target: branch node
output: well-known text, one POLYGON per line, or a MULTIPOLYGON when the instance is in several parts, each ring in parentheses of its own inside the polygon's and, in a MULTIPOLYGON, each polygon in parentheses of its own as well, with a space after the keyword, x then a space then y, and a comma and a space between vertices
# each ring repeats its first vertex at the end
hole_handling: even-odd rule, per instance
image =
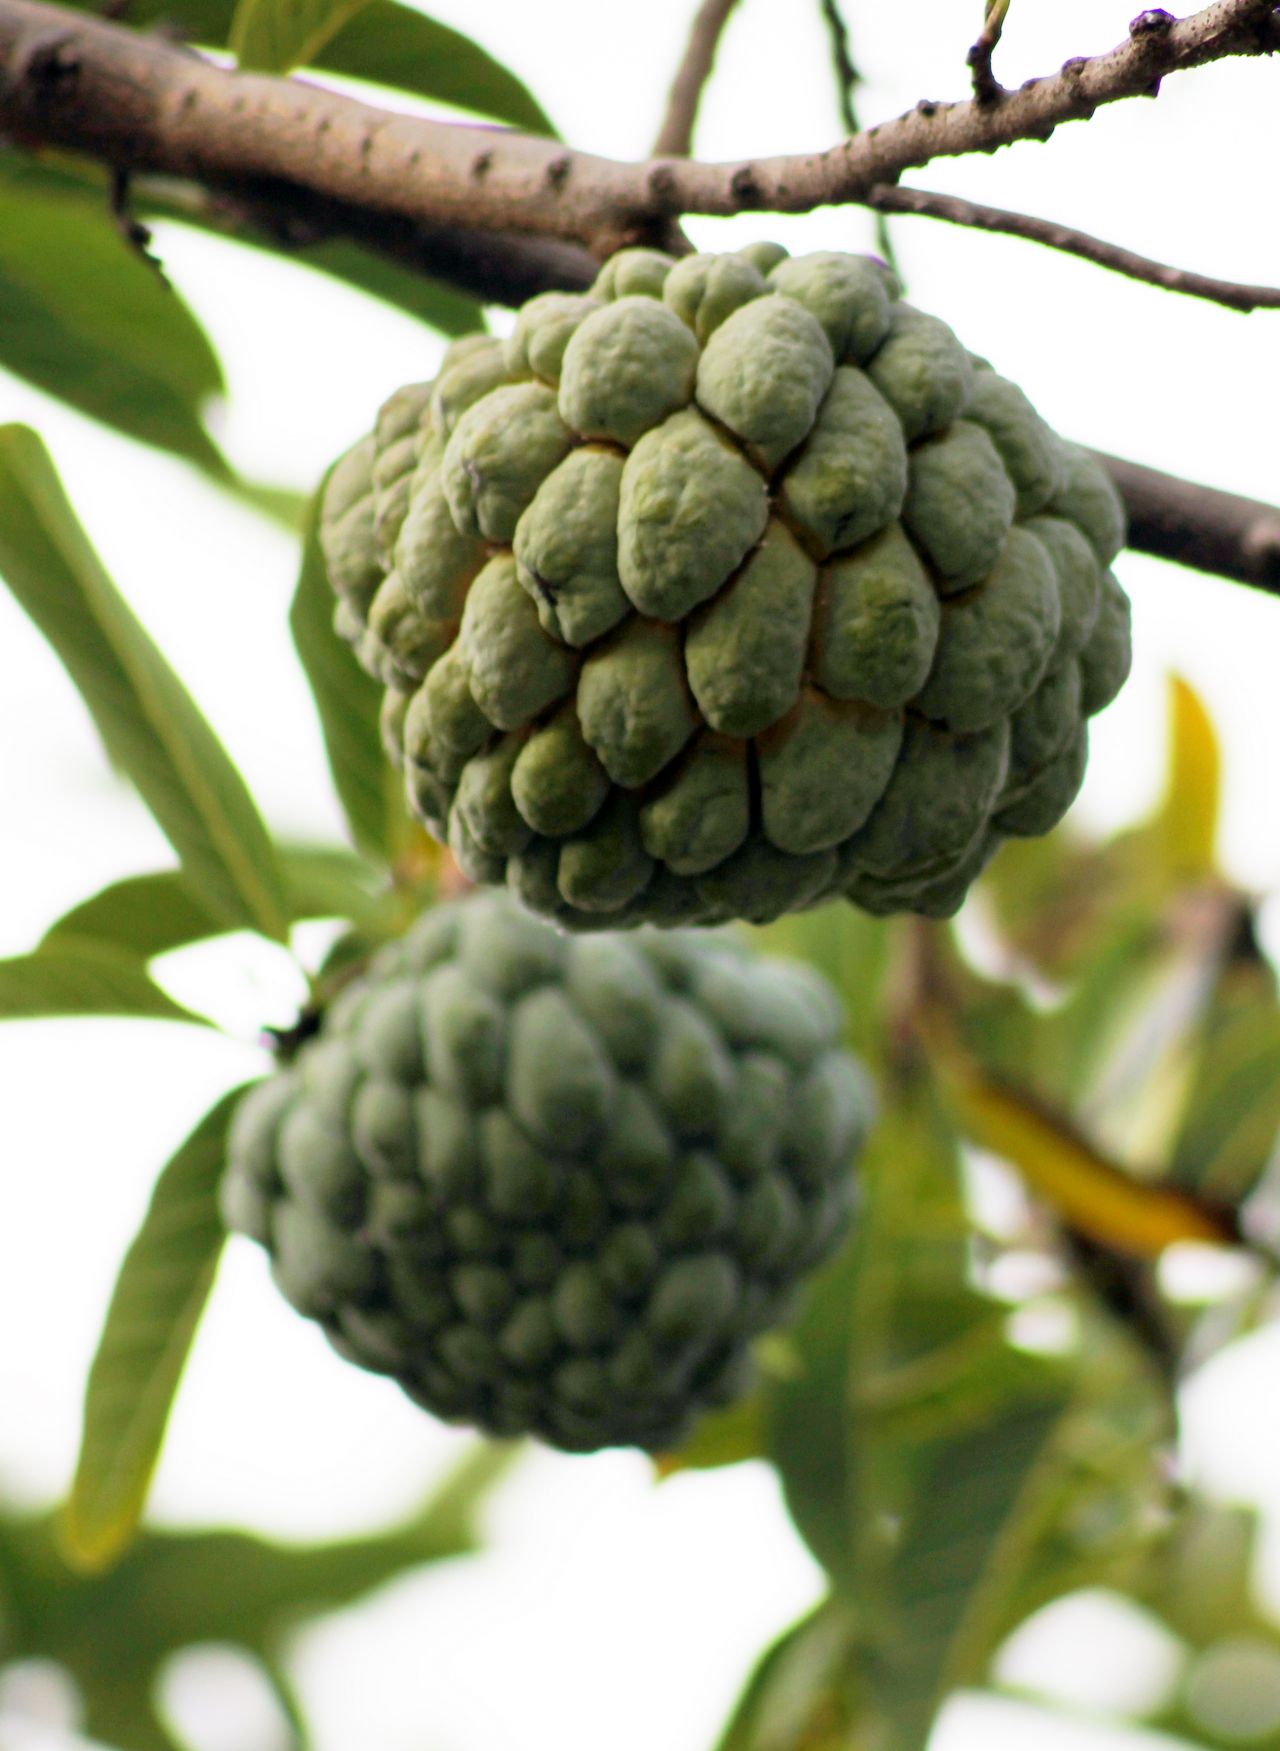
POLYGON ((749 163, 744 163, 733 172, 730 181, 730 188, 733 196, 744 204, 754 204, 760 200, 761 192, 755 167, 749 163))
POLYGON ((571 169, 571 159, 568 154, 562 154, 548 161, 545 167, 544 178, 548 186, 557 191, 563 188, 569 177, 571 169))
POLYGON ((676 198, 677 186, 677 179, 674 166, 670 160, 659 160, 650 166, 648 174, 648 192, 654 204, 668 210, 676 198))
POLYGON ((13 83, 15 88, 24 82, 31 86, 36 106, 65 101, 74 90, 79 78, 81 64, 73 32, 60 31, 36 40, 25 61, 15 69, 13 83))
POLYGON ((470 176, 477 181, 483 180, 492 165, 493 155, 490 150, 481 150, 474 155, 470 164, 470 176))
POLYGON ((1131 20, 1128 28, 1130 37, 1135 39, 1166 36, 1176 21, 1173 15, 1161 8, 1146 9, 1131 20))

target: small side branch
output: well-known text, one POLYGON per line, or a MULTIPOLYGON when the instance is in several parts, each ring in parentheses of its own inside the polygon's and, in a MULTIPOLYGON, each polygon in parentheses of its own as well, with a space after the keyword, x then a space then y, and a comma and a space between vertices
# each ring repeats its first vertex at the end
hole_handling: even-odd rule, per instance
POLYGON ((1174 477, 1139 464, 1098 452, 1125 502, 1130 527, 1129 544, 1133 549, 1280 596, 1280 508, 1174 477))
POLYGON ((975 101, 980 105, 988 106, 999 102, 1005 94, 1004 88, 994 75, 992 64, 994 51, 999 42, 1011 0, 989 0, 983 26, 978 38, 967 53, 966 61, 970 68, 975 101))
POLYGON ((691 28, 684 55, 671 89, 666 114, 653 146, 653 158, 686 157, 691 153, 696 118, 702 95, 711 75, 720 38, 737 0, 703 0, 691 28))
POLYGON ((845 133, 851 136, 859 131, 854 94, 861 77, 852 56, 847 27, 840 11, 839 0, 820 0, 821 11, 828 30, 837 89, 837 98, 841 123, 845 133))
POLYGON ((1100 267, 1167 290, 1212 301, 1245 314, 1257 309, 1280 309, 1280 288, 1227 281, 1153 260, 1128 249, 1051 220, 912 187, 881 185, 869 191, 863 203, 879 212, 923 216, 989 232, 1015 236, 1079 257, 1100 267))

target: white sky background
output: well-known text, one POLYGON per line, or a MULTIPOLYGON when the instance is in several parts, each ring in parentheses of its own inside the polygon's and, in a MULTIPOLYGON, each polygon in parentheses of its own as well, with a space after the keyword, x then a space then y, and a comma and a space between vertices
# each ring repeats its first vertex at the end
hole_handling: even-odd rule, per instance
MULTIPOLYGON (((754 1654, 819 1592, 816 1571, 788 1527, 769 1473, 754 1466, 651 1488, 647 1463, 632 1454, 573 1461, 544 1454, 496 1502, 494 1551, 468 1567, 426 1571, 304 1638, 297 1667, 325 1751, 707 1751, 754 1654)), ((238 1041, 145 1023, 10 1024, 0 1030, 7 1220, 0 1232, 0 1485, 33 1502, 59 1493, 73 1465, 82 1382, 115 1269, 162 1160, 221 1089, 266 1067, 256 1029, 289 1019, 301 988, 281 953, 237 938, 174 964, 171 988, 226 1020, 238 1041)), ((1277 497, 1280 313, 1246 318, 1130 283, 1026 245, 905 218, 893 230, 911 294, 1021 385, 1058 428, 1081 440, 1250 495, 1277 497)), ((296 558, 292 542, 170 461, 114 438, 0 374, 0 419, 27 419, 45 435, 80 514, 116 578, 231 748, 276 829, 307 838, 340 832, 307 695, 284 626, 296 558)), ((461 1445, 380 1381, 344 1367, 274 1293, 257 1249, 233 1243, 180 1400, 154 1498, 157 1516, 199 1522, 226 1519, 303 1535, 374 1525, 405 1506, 461 1445)), ((1133 102, 994 158, 936 165, 909 180, 1060 218, 1166 259, 1244 280, 1280 282, 1271 170, 1280 156, 1280 67, 1241 62, 1170 79, 1158 103, 1133 102)), ((158 248, 223 354, 233 394, 216 427, 246 470, 308 488, 397 385, 432 373, 440 339, 316 277, 164 227, 158 248)), ((1111 826, 1146 806, 1162 763, 1164 673, 1176 667, 1204 693, 1227 747, 1225 849, 1233 871, 1259 889, 1280 887, 1280 821, 1273 801, 1280 602, 1128 555, 1120 570, 1135 602, 1135 677, 1097 728, 1080 817, 1111 826)), ((16 607, 0 592, 0 818, 5 824, 0 953, 21 952, 62 909, 117 876, 172 861, 140 805, 114 781, 65 675, 16 607)), ((619 156, 641 156, 655 131, 694 0, 612 5, 593 0, 438 0, 433 14, 481 39, 529 82, 571 144, 619 156)), ((823 147, 837 136, 836 106, 816 0, 745 0, 726 37, 697 140, 701 155, 726 158, 823 147)), ((979 0, 844 0, 867 81, 858 98, 864 123, 965 90, 964 52, 979 25, 979 0)), ((1189 1464, 1223 1491, 1266 1493, 1279 1510, 1280 1342, 1265 1337, 1211 1371, 1190 1395, 1189 1464)), ((1012 84, 1120 40, 1135 0, 1015 0, 997 70, 1012 84)), ((968 1698, 947 1711, 934 1748, 1154 1746, 1153 1738, 1035 1720, 968 1698)), ((792 220, 690 221, 688 231, 705 248, 771 235, 794 249, 871 246, 870 222, 856 210, 792 220)), ((249 1719, 208 1707, 202 1750, 268 1751, 249 1719)), ((1091 1617, 1090 1671, 1144 1664, 1117 1627, 1091 1617)), ((189 1697, 226 1693, 194 1672, 189 1697)))

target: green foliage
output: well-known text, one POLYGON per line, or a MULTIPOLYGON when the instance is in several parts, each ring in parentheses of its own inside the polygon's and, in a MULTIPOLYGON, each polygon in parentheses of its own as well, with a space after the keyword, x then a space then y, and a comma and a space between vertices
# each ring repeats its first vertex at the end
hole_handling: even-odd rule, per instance
POLYGON ((460 1556, 475 1548, 474 1511, 512 1461, 510 1446, 479 1444, 412 1516, 382 1532, 321 1545, 292 1546, 234 1531, 144 1532, 108 1573, 84 1575, 67 1566, 61 1550, 61 1527, 53 1515, 0 1517, 0 1589, 7 1605, 0 1645, 7 1659, 52 1659, 72 1675, 85 1701, 87 1732, 120 1751, 175 1751, 174 1741, 155 1711, 155 1683, 165 1659, 187 1647, 214 1642, 230 1644, 254 1655, 281 1689, 286 1685, 280 1664, 285 1636, 308 1618, 353 1604, 370 1590, 416 1566, 460 1556))
POLYGON ((232 472, 202 424, 206 404, 224 388, 221 369, 209 341, 190 310, 138 253, 125 247, 102 199, 89 204, 63 188, 8 186, 0 180, 0 365, 123 433, 182 456, 221 481, 232 472))
MULTIPOLYGON (((145 960, 226 932, 228 926, 181 871, 162 871, 120 880, 74 907, 49 927, 39 948, 42 955, 76 940, 114 948, 145 960)), ((335 916, 373 926, 382 918, 383 909, 372 893, 373 871, 362 860, 340 847, 277 845, 277 856, 284 883, 286 912, 291 921, 335 916)))
POLYGON ((80 1454, 62 1525, 63 1544, 70 1559, 85 1571, 109 1567, 130 1542, 144 1503, 182 1371, 212 1284, 225 1237, 216 1202, 227 1129, 242 1090, 227 1093, 203 1118, 161 1171, 141 1226, 122 1263, 88 1379, 80 1454))
POLYGON ((189 879, 212 909, 231 926, 247 925, 282 940, 287 929, 281 881, 272 846, 246 786, 188 695, 115 588, 76 519, 41 440, 25 427, 0 427, 0 573, 55 650, 86 702, 111 757, 132 780, 180 857, 189 879))
POLYGON ((149 978, 136 954, 116 947, 69 936, 29 954, 0 960, 0 1018, 14 1020, 72 1016, 121 1016, 198 1023, 202 1018, 174 1002, 149 978))
MULTIPOLYGON (((1173 1232, 1230 1241, 1242 1204, 1275 1220, 1266 1172, 1280 1125, 1280 998, 1254 932, 1255 901, 1227 884, 1216 861, 1222 765, 1212 724, 1190 688, 1171 687, 1169 783, 1151 818, 1101 844, 1065 830, 1006 844, 979 886, 998 976, 978 973, 953 933, 912 921, 887 924, 843 903, 791 914, 751 936, 761 951, 809 961, 843 996, 847 1042, 878 1069, 882 1108, 850 1243, 811 1286, 794 1328, 756 1343, 761 1385, 656 1461, 661 1474, 760 1459, 776 1468, 795 1524, 827 1574, 830 1595, 764 1653, 723 1735, 719 1751, 918 1751, 953 1690, 988 1683, 1003 1640, 1040 1607, 1082 1588, 1118 1588, 1167 1625, 1184 1649, 1178 1681, 1145 1723, 1227 1751, 1278 1670, 1280 1631, 1256 1598, 1257 1526, 1170 1483, 1175 1378, 1268 1315, 1275 1261, 1256 1257, 1257 1286, 1198 1312, 1166 1300, 1152 1264, 1173 1232), (973 1140, 1023 1178, 1029 1209, 997 1234, 974 1212, 965 1174, 973 1140), (989 1289, 986 1270, 1008 1250, 1036 1256, 1060 1285, 1024 1306, 989 1289), (1022 1315, 1058 1320, 1039 1351, 1022 1315)), ((172 841, 181 867, 125 878, 71 908, 31 953, 0 961, 0 1018, 124 1016, 200 1023, 149 977, 150 959, 238 928, 284 943, 295 920, 334 917, 350 925, 312 985, 319 997, 338 986, 445 881, 405 811, 378 726, 380 691, 338 637, 318 549, 316 502, 237 477, 204 425, 223 373, 198 320, 119 234, 96 167, 0 150, 0 366, 125 436, 176 455, 303 535, 291 624, 355 850, 278 842, 194 705, 104 574, 35 435, 0 427, 0 571, 79 687, 107 748, 172 841)), ((306 1744, 284 1663, 287 1633, 413 1567, 473 1548, 473 1511, 512 1453, 485 1445, 401 1527, 330 1545, 291 1548, 233 1531, 161 1532, 138 1526, 149 1480, 223 1241, 214 1199, 237 1090, 200 1120, 166 1166, 121 1270, 86 1390, 84 1438, 72 1496, 57 1515, 0 1514, 0 1658, 57 1660, 83 1689, 89 1732, 125 1751, 173 1751, 153 1698, 162 1662, 194 1643, 230 1641, 258 1660, 306 1744)), ((729 357, 713 388, 748 441, 789 446, 755 411, 731 344, 770 276, 804 304, 824 386, 831 356, 862 359, 872 342, 844 329, 846 285, 817 257, 779 270, 781 252, 681 261, 636 250, 604 269, 609 318, 588 326, 589 298, 539 300, 509 341, 459 347, 436 389, 442 451, 473 401, 506 373, 554 380, 564 362, 585 423, 615 435, 687 391, 687 354, 729 357), (590 351, 643 302, 664 311, 671 358, 616 405, 590 351)), ((136 0, 130 25, 159 22, 262 71, 307 66, 548 134, 546 113, 517 77, 467 37, 391 0, 136 0)), ((1046 543, 1069 515, 1105 561, 1118 535, 1097 485, 1076 471, 1037 520, 1054 464, 1030 410, 990 373, 969 405, 967 457, 920 436, 955 414, 971 364, 942 325, 899 309, 873 374, 909 441, 917 477, 905 515, 959 581, 972 557, 938 538, 928 470, 975 480, 991 464, 1046 543), (937 400, 920 399, 914 363, 927 356, 937 400)), ((617 619, 613 572, 573 519, 585 489, 580 448, 514 548, 496 622, 508 643, 480 680, 493 704, 544 633, 578 625, 586 646, 617 619), (559 596, 538 600, 534 577, 554 576, 559 596)), ((872 609, 919 604, 901 552, 861 553, 821 596, 825 627, 871 628, 846 665, 851 693, 932 667, 932 621, 888 653, 872 609)), ((812 564, 795 558, 752 584, 782 606, 705 688, 710 713, 759 712, 765 683, 793 699, 805 648, 784 626, 813 600, 812 564)), ((454 337, 483 326, 475 301, 343 239, 290 244, 287 257, 361 289, 454 337)), ((599 776, 576 715, 563 710, 526 746, 576 757, 567 799, 512 739, 462 797, 465 820, 498 837, 504 759, 555 830, 599 776)), ((823 530, 842 506, 837 395, 787 501, 823 530)), ((129 191, 136 212, 223 233, 226 213, 144 174, 129 191)), ((699 765, 668 817, 644 822, 653 843, 677 842, 726 781, 725 763, 699 765)), ((518 499, 530 457, 499 419, 483 440, 518 499)), ((1015 724, 1022 760, 1075 705, 1046 689, 1040 711, 1015 724)), ((386 528, 417 456, 387 422, 386 528)), ((634 827, 611 817, 586 872, 638 857, 634 827)), ((466 466, 473 419, 454 443, 453 496, 493 536, 466 466)), ((412 651, 393 591, 380 603, 391 668, 412 651)), ((465 765, 474 724, 442 687, 438 713, 465 765)), ((638 661, 629 696, 652 705, 671 663, 638 661)), ((810 725, 818 794, 843 748, 810 725)), ((693 659, 742 631, 726 615, 690 637, 693 659)), ((877 334, 894 287, 864 278, 861 305, 877 334)), ((462 613, 425 573, 413 582, 441 624, 462 613)), ((1123 652, 1118 622, 1086 679, 1100 688, 1123 652)), ((1065 589, 1058 658, 1089 616, 1065 589)), ((610 504, 620 468, 608 457, 589 485, 610 504)), ((535 904, 548 875, 529 860, 523 875, 535 904)), ((969 547, 996 539, 975 510, 969 547)), ((1273 1725, 1246 1740, 1264 1751, 1280 1746, 1273 1725)), ((991 653, 970 626, 984 687, 991 653)), ((926 814, 955 795, 944 772, 926 814)), ((1000 539, 1011 511, 986 497, 1000 539)), ((236 246, 281 250, 265 230, 236 246)), ((824 645, 822 685, 843 672, 824 645)))

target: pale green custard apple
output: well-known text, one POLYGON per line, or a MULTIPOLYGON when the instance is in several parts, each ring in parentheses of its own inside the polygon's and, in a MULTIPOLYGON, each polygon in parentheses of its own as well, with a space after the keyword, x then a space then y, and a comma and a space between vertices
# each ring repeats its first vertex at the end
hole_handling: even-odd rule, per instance
POLYGON ((414 809, 478 882, 507 881, 528 905, 572 928, 762 920, 840 895, 871 911, 950 915, 1003 837, 1047 832, 1074 799, 1085 767, 1088 717, 1110 702, 1129 670, 1129 603, 1108 569, 1125 539, 1121 502, 1098 462, 1053 434, 1017 388, 967 352, 944 323, 898 300, 894 277, 875 259, 832 253, 791 258, 774 245, 718 256, 622 251, 585 295, 546 293, 527 303, 507 341, 472 336, 449 347, 437 380, 400 390, 329 477, 321 534, 343 634, 387 689, 383 730, 414 809))
POLYGON ((569 936, 499 893, 481 893, 427 912, 404 940, 378 952, 365 978, 341 992, 296 1058, 247 1094, 233 1122, 221 1199, 227 1224, 266 1246, 279 1287, 298 1310, 319 1322, 343 1356, 394 1378, 415 1401, 439 1415, 504 1435, 531 1432, 569 1451, 627 1444, 658 1450, 678 1442, 699 1410, 726 1403, 750 1381, 749 1340, 784 1317, 797 1282, 836 1247, 852 1207, 855 1162, 872 1114, 873 1096, 863 1068, 839 1043, 844 1016, 830 985, 806 967, 766 960, 719 933, 654 932, 569 936))

